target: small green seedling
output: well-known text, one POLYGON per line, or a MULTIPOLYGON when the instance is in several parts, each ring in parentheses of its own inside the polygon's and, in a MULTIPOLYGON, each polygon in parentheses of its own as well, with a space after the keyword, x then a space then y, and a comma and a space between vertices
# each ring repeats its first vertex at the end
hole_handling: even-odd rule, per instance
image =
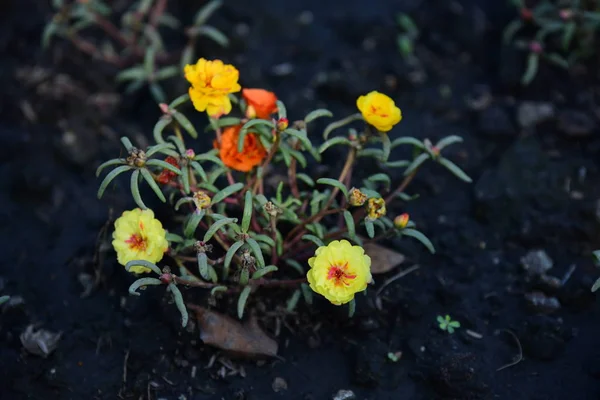
MULTIPOLYGON (((595 262, 596 266, 600 267, 600 250, 597 250, 593 252, 593 255, 595 259, 595 262)), ((598 278, 593 285, 591 289, 592 292, 596 292, 600 287, 600 278, 598 278)))
POLYGON ((454 333, 454 330, 460 328, 461 324, 457 321, 453 321, 449 315, 445 315, 445 317, 438 315, 437 320, 439 324, 439 328, 444 331, 446 331, 450 334, 454 333))
POLYGON ((7 295, 3 296, 0 296, 0 305, 1 305, 6 302, 10 299, 10 296, 6 296, 7 295))
POLYGON ((402 355, 402 352, 388 352, 387 354, 387 358, 391 361, 395 363, 399 361, 402 355))

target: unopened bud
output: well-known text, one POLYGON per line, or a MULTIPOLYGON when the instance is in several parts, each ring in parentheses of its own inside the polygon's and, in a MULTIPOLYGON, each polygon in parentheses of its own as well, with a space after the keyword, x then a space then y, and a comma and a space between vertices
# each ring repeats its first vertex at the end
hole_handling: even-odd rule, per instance
POLYGON ((211 199, 206 193, 202 192, 195 192, 193 196, 193 201, 196 206, 198 210, 207 209, 211 204, 211 199))
POLYGON ((410 218, 408 213, 404 213, 400 215, 399 215, 395 218, 393 222, 395 227, 398 229, 404 229, 408 224, 410 218))
POLYGON ((185 156, 189 159, 193 159, 195 157, 195 153, 193 149, 187 149, 185 152, 185 156))
POLYGON ((160 103, 159 106, 160 109, 163 114, 170 115, 171 113, 171 112, 168 105, 165 103, 160 103))
POLYGON ((573 16, 573 11, 570 9, 563 9, 559 11, 559 15, 561 19, 566 20, 568 20, 572 18, 573 16))
POLYGON ((360 191, 360 190, 356 188, 352 188, 349 193, 348 200, 349 204, 352 206, 356 207, 364 205, 364 204, 367 200, 368 196, 360 191))
POLYGON ((538 42, 536 41, 532 41, 529 45, 529 50, 533 53, 538 54, 542 53, 543 49, 542 45, 538 42))
POLYGON ((287 129, 289 125, 289 122, 287 118, 280 118, 277 122, 276 126, 278 131, 281 132, 287 129))
POLYGON ((520 10, 521 18, 524 20, 528 21, 532 19, 533 17, 533 13, 530 9, 526 8, 523 8, 520 10))
POLYGON ((372 220, 377 219, 386 215, 386 209, 385 200, 381 198, 369 198, 367 205, 367 209, 368 217, 372 220))
POLYGON ((256 118, 256 110, 253 105, 248 105, 246 108, 246 113, 245 111, 246 116, 248 119, 252 119, 256 118))

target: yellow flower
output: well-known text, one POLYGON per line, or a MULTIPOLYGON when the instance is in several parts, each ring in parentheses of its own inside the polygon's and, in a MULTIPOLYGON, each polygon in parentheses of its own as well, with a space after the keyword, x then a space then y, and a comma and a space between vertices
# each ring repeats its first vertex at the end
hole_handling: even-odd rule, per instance
POLYGON ((202 192, 195 192, 193 196, 193 201, 196 206, 198 210, 210 208, 211 203, 211 199, 206 193, 202 192))
POLYGON ((239 72, 234 66, 225 64, 220 60, 209 61, 201 57, 195 65, 186 65, 184 69, 185 77, 192 85, 189 90, 189 94, 195 108, 201 112, 206 111, 208 115, 215 118, 229 113, 232 108, 231 102, 228 94, 237 92, 241 90, 241 86, 238 84, 239 72))
POLYGON ((386 95, 376 91, 372 91, 366 95, 360 96, 357 100, 357 106, 366 122, 373 126, 378 130, 382 132, 387 132, 402 119, 401 110, 397 107, 392 99, 386 95))
POLYGON ((372 221, 386 215, 386 209, 385 200, 381 198, 370 198, 367 203, 367 208, 368 216, 372 221))
POLYGON ((328 246, 322 246, 317 249, 314 256, 308 260, 310 269, 307 274, 308 281, 312 290, 328 299, 332 304, 339 305, 350 302, 354 297, 355 293, 365 290, 372 278, 370 270, 371 260, 369 256, 364 253, 364 249, 359 246, 353 246, 347 240, 336 241, 331 242, 328 246))
POLYGON ((356 207, 364 205, 364 204, 367 200, 368 196, 356 188, 352 188, 349 193, 349 199, 348 201, 350 205, 356 207))
MULTIPOLYGON (((168 249, 168 242, 166 239, 166 233, 162 226, 161 222, 154 218, 154 214, 152 210, 142 210, 138 208, 133 210, 123 212, 122 216, 115 221, 115 229, 112 244, 117 254, 118 261, 122 266, 133 260, 145 260, 154 263, 156 263, 162 259, 163 255, 168 249)), ((130 271, 137 274, 147 272, 151 272, 149 268, 141 266, 133 266, 130 271)))

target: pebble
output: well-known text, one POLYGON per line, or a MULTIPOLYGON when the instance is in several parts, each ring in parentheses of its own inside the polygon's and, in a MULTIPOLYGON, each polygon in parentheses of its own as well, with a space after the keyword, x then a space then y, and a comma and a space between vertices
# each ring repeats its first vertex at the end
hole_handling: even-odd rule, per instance
POLYGON ((521 258, 521 263, 524 269, 531 275, 536 276, 543 275, 549 270, 553 267, 553 261, 544 250, 535 250, 528 252, 525 256, 521 258))
POLYGON ((529 128, 534 126, 543 121, 553 118, 555 115, 555 109, 551 103, 538 102, 524 102, 519 105, 517 113, 517 119, 521 128, 529 128))
POLYGON ((286 381, 282 378, 281 377, 277 377, 273 380, 272 387, 273 391, 277 393, 284 391, 288 389, 288 385, 286 381))
POLYGON ((349 390, 339 390, 332 398, 332 400, 351 400, 356 399, 356 396, 353 391, 349 390))

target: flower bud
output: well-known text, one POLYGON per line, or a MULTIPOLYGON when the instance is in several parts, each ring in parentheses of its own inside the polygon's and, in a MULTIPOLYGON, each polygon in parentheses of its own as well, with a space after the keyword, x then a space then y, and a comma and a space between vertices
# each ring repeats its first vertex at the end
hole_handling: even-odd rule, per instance
POLYGON ((368 198, 367 209, 368 216, 372 221, 386 215, 386 209, 385 200, 381 198, 368 198))
POLYGON ((542 53, 543 49, 542 45, 539 42, 535 41, 531 41, 529 45, 529 50, 533 53, 538 54, 542 53))
POLYGON ((409 215, 408 213, 404 213, 400 215, 399 215, 395 218, 393 222, 395 227, 398 229, 403 229, 408 225, 409 219, 409 215))
POLYGON ((197 208, 197 209, 201 210, 210 207, 211 203, 211 199, 206 193, 202 192, 195 192, 193 196, 193 201, 197 208))
POLYGON ((249 104, 250 105, 247 105, 245 114, 248 119, 252 119, 256 118, 257 115, 256 110, 254 106, 249 104))
POLYGON ((147 158, 146 153, 142 150, 141 150, 134 147, 130 150, 127 160, 126 159, 128 165, 140 168, 144 166, 146 162, 147 158))
POLYGON ((364 205, 364 204, 367 200, 368 196, 360 191, 360 190, 356 188, 352 188, 349 193, 349 196, 348 201, 350 205, 356 207, 364 205))
POLYGON ((572 18, 573 16, 573 11, 570 9, 563 9, 559 11, 559 15, 561 19, 566 20, 568 20, 572 18))
POLYGON ((278 131, 282 132, 283 131, 287 129, 289 125, 289 122, 287 118, 280 118, 277 122, 276 126, 278 131))
POLYGON ((195 157, 195 153, 193 149, 187 149, 185 152, 185 156, 189 159, 193 159, 195 157))
POLYGON ((532 19, 533 18, 533 14, 531 10, 527 8, 521 8, 520 13, 522 19, 526 21, 528 21, 532 19))

